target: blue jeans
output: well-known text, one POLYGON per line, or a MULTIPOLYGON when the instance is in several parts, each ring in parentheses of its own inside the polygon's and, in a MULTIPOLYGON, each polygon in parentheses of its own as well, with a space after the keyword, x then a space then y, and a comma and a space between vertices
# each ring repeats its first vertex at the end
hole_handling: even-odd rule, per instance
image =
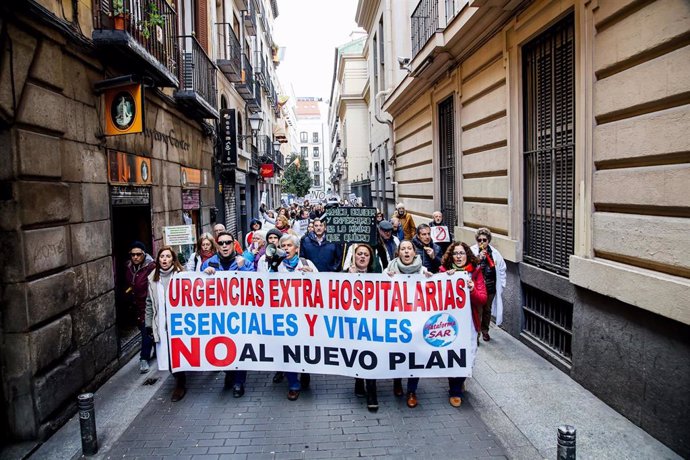
POLYGON ((448 378, 449 386, 449 397, 459 397, 463 398, 464 396, 462 389, 464 383, 466 378, 464 377, 457 377, 453 378, 448 378))
POLYGON ((154 343, 153 338, 149 336, 146 332, 145 326, 144 322, 139 324, 139 329, 141 333, 142 344, 141 347, 140 359, 148 361, 150 359, 151 353, 154 343))
POLYGON ((285 374, 284 374, 288 381, 289 386, 289 390, 301 391, 301 385, 299 377, 299 374, 295 372, 285 372, 285 374))
MULTIPOLYGON (((420 379, 418 378, 408 378, 407 383, 407 392, 410 393, 415 393, 417 390, 418 384, 420 379)), ((393 380, 395 381, 399 381, 401 386, 402 384, 402 378, 397 378, 393 380)))

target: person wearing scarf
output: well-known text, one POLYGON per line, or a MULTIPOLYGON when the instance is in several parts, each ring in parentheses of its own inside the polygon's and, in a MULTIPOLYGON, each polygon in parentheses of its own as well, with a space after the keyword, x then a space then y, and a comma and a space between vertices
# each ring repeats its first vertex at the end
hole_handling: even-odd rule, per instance
MULTIPOLYGON (((473 325, 473 335, 470 342, 475 351, 474 355, 476 358, 476 348, 478 337, 478 333, 481 329, 480 311, 487 301, 487 291, 483 277, 482 270, 478 268, 479 260, 473 253, 467 244, 460 242, 453 242, 447 249, 442 259, 440 271, 451 275, 457 272, 466 272, 470 274, 471 279, 468 283, 468 288, 470 292, 470 300, 473 325)), ((449 403, 454 407, 460 407, 464 397, 463 388, 466 377, 448 377, 449 385, 449 403)))
MULTIPOLYGON (((167 246, 163 246, 158 252, 156 260, 156 266, 149 276, 148 295, 146 299, 146 309, 145 328, 146 332, 156 343, 160 343, 159 324, 159 314, 164 314, 164 310, 159 303, 159 299, 165 299, 170 280, 173 274, 184 270, 178 260, 177 255, 171 247, 167 246)), ((175 388, 171 397, 171 402, 176 402, 182 399, 186 393, 186 376, 185 372, 176 372, 172 374, 175 378, 175 388)))
MULTIPOLYGON (((227 232, 220 232, 217 237, 218 253, 203 263, 201 268, 203 272, 209 275, 213 275, 218 271, 254 271, 254 265, 245 261, 243 257, 237 255, 235 248, 235 241, 233 236, 227 232)), ((247 371, 226 371, 224 383, 226 387, 232 386, 233 397, 238 398, 243 396, 245 391, 244 387, 247 375, 247 371)))
MULTIPOLYGON (((375 263, 374 250, 370 245, 361 243, 353 245, 352 258, 349 268, 343 271, 347 273, 381 273, 380 267, 375 263)), ((378 411, 377 388, 375 379, 368 379, 356 378, 354 392, 357 397, 367 397, 367 408, 370 412, 374 412, 378 411)))
MULTIPOLYGON (((316 266, 309 260, 299 257, 300 244, 300 240, 297 236, 290 234, 285 234, 280 238, 279 243, 280 248, 285 252, 286 257, 278 266, 277 271, 282 273, 299 271, 308 272, 318 272, 316 266)), ((296 372, 285 372, 284 375, 288 382, 289 390, 288 388, 287 400, 294 401, 299 398, 300 391, 308 389, 310 381, 310 374, 302 373, 300 377, 296 372)))
POLYGON ((255 272, 258 268, 259 261, 266 251, 266 236, 267 232, 263 230, 254 230, 252 234, 251 244, 247 248, 242 255, 246 262, 252 264, 255 272))
POLYGON ((129 251, 129 259, 126 264, 124 294, 123 296, 132 311, 136 313, 137 324, 141 333, 141 342, 140 362, 139 369, 140 373, 148 373, 150 368, 148 361, 151 355, 153 342, 145 330, 145 308, 149 282, 148 278, 150 274, 155 268, 156 265, 152 257, 146 252, 144 243, 135 240, 130 246, 129 251))
POLYGON ((196 250, 192 257, 190 257, 185 266, 185 271, 190 271, 194 272, 201 271, 202 264, 212 257, 217 253, 217 248, 213 236, 209 233, 203 233, 198 240, 196 250))
MULTIPOLYGON (((394 276, 398 274, 422 274, 429 278, 433 274, 427 270, 423 265, 421 256, 416 254, 414 244, 409 240, 403 240, 400 244, 398 250, 398 257, 392 260, 384 272, 390 276, 394 276)), ((407 404, 409 408, 413 408, 417 406, 418 402, 416 392, 420 378, 408 378, 407 385, 407 404)), ((401 377, 394 379, 394 395, 397 397, 403 396, 402 383, 401 377)))

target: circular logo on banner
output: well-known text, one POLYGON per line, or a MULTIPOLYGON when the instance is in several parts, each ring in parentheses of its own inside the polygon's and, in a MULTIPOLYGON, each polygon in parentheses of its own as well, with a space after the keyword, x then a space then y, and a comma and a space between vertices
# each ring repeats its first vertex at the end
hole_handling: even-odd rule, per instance
POLYGON ((136 106, 132 94, 126 91, 122 91, 115 96, 114 101, 111 107, 111 120, 117 129, 124 131, 131 127, 134 121, 136 112, 136 106))
POLYGON ((432 346, 439 348, 449 345, 457 338, 458 328, 457 322, 454 317, 447 313, 440 313, 429 318, 425 324, 423 330, 423 336, 426 342, 432 346))

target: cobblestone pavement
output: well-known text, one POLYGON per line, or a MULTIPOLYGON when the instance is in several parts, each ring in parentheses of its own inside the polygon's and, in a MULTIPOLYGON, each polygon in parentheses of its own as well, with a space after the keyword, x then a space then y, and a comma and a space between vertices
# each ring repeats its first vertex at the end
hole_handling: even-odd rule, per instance
POLYGON ((417 394, 420 402, 416 409, 408 409, 404 399, 393 396, 391 380, 378 381, 379 409, 378 413, 368 413, 364 399, 354 396, 354 380, 348 377, 312 375, 310 390, 301 392, 300 399, 294 402, 286 400, 287 382, 276 384, 271 383, 272 372, 250 372, 244 397, 233 399, 231 390, 223 388, 224 373, 220 372, 189 373, 187 394, 181 402, 169 402, 175 380, 166 373, 159 372, 158 376, 168 379, 108 453, 105 458, 254 459, 364 458, 378 457, 419 459, 424 458, 443 459, 506 458, 505 453, 496 437, 477 416, 471 405, 471 392, 466 393, 467 399, 458 410, 448 404, 446 379, 422 379, 417 394))

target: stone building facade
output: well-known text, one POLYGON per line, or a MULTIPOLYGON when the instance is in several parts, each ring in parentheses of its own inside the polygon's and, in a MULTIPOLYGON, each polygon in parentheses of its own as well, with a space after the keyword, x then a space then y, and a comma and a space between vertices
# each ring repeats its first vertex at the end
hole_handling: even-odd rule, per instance
POLYGON ((454 226, 456 238, 473 243, 476 227, 489 227, 495 235, 492 242, 508 263, 508 284, 504 294, 504 329, 550 360, 607 403, 681 455, 690 456, 686 427, 690 424, 690 261, 690 138, 688 131, 690 116, 690 5, 684 0, 630 1, 419 1, 409 18, 409 26, 411 50, 410 72, 388 96, 383 107, 394 119, 396 195, 418 222, 430 221, 432 209, 441 209, 454 226))
MULTIPOLYGON (((217 117, 214 82, 179 75, 148 51, 124 56, 96 41, 97 30, 111 30, 110 16, 91 8, 91 2, 29 1, 0 6, 0 41, 2 45, 0 72, 0 247, 0 348, 1 402, 0 431, 3 440, 44 439, 74 412, 76 394, 97 388, 137 351, 139 343, 132 315, 119 301, 123 264, 128 258, 129 245, 134 239, 143 241, 152 255, 163 245, 163 227, 193 221, 199 232, 210 230, 210 208, 214 206, 212 166, 214 152, 213 119, 217 117), (145 132, 138 134, 104 136, 104 97, 98 88, 103 81, 135 73, 134 60, 145 83, 145 132), (137 59, 151 59, 149 68, 137 59), (189 96, 205 101, 190 102, 189 96)), ((176 23, 171 20, 145 40, 167 41, 176 23)), ((197 52, 181 46, 180 67, 197 52)), ((129 40, 138 33, 132 29, 119 35, 129 40)), ((137 43, 149 44, 139 36, 137 43)))
POLYGON ((362 52, 367 38, 363 37, 351 41, 336 48, 328 118, 330 138, 330 155, 329 178, 334 194, 347 199, 352 190, 352 182, 368 180, 369 160, 368 138, 369 138, 367 104, 368 90, 367 62, 362 52))

